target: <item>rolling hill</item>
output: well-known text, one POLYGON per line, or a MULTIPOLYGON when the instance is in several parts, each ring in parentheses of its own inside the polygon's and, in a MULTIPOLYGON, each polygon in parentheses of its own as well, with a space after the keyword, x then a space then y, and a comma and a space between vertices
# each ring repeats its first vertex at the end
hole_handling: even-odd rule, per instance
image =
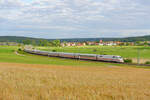
MULTIPOLYGON (((128 42, 143 41, 150 41, 150 35, 146 36, 142 36, 134 37, 118 38, 78 38, 64 39, 58 39, 62 41, 61 42, 65 41, 70 42, 77 42, 92 41, 97 41, 101 40, 106 41, 119 41, 128 42)), ((39 40, 44 40, 51 41, 56 39, 51 39, 37 38, 26 37, 12 36, 0 36, 0 42, 14 42, 23 43, 24 40, 31 40, 32 41, 33 40, 37 42, 41 41, 39 40)))

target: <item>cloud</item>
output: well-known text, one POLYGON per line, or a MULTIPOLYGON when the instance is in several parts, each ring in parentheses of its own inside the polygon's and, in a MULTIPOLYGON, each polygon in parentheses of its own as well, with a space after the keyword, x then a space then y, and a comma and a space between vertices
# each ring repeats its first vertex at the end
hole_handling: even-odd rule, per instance
MULTIPOLYGON (((150 2, 146 0, 93 0, 38 0, 0 0, 0 29, 3 30, 3 34, 8 33, 5 35, 19 35, 18 31, 25 36, 29 36, 32 32, 33 37, 41 36, 44 37, 54 37, 59 38, 64 37, 92 37, 97 36, 101 37, 122 36, 133 36, 133 34, 137 33, 140 35, 149 34, 148 30, 150 25, 150 20, 149 18, 150 14, 149 12, 150 8, 149 6, 150 2), (46 32, 47 36, 41 35, 46 32), (102 32, 104 34, 98 34, 102 32)), ((2 32, 0 32, 0 35, 2 35, 2 32)))

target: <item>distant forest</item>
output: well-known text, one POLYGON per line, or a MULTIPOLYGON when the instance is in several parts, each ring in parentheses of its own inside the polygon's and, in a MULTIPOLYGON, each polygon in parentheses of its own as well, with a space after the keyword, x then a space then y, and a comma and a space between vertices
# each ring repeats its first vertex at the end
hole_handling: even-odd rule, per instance
POLYGON ((10 36, 0 36, 0 42, 14 42, 27 44, 32 43, 30 44, 40 45, 40 43, 45 42, 45 43, 48 42, 53 42, 51 41, 58 42, 78 42, 93 41, 97 41, 101 40, 106 41, 114 41, 129 42, 144 41, 150 41, 150 36, 143 36, 135 37, 119 38, 80 38, 64 39, 51 39, 35 38, 26 37, 10 36), (60 40, 58 41, 53 41, 55 40, 60 40))

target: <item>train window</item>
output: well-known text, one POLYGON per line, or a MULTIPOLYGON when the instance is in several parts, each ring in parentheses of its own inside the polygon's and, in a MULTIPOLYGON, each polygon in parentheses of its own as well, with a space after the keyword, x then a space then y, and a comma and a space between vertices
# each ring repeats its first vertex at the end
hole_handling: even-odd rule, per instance
POLYGON ((117 56, 116 58, 123 58, 121 56, 117 56))
POLYGON ((114 55, 113 58, 116 58, 114 55))
POLYGON ((82 56, 91 57, 95 57, 97 55, 90 55, 86 54, 88 55, 79 55, 82 56))

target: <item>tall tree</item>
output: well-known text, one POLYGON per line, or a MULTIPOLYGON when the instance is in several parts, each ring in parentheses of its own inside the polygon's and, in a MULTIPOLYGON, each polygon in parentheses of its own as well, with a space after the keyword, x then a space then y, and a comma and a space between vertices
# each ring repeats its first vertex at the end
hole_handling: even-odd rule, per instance
POLYGON ((59 41, 61 40, 54 40, 52 41, 53 45, 54 46, 59 47, 61 42, 59 41))

